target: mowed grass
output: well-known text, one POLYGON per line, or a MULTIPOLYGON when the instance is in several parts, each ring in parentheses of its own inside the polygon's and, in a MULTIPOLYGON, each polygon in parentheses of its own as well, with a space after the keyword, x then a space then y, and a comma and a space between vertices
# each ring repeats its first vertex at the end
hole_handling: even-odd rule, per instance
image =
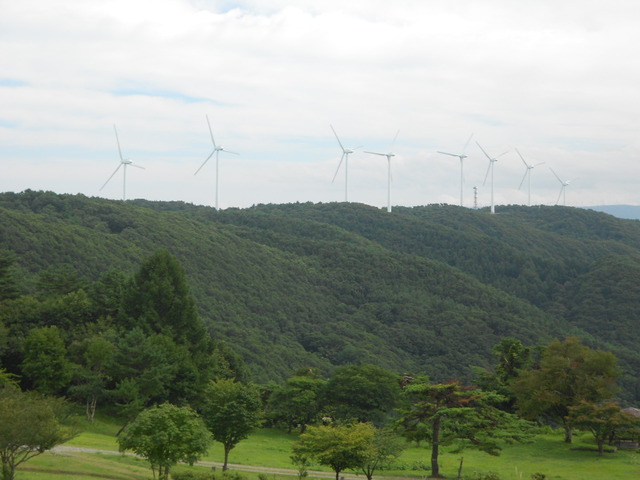
MULTIPOLYGON (((640 479, 640 453, 623 450, 598 457, 591 435, 586 434, 576 435, 573 445, 564 444, 562 432, 539 434, 532 443, 526 444, 505 445, 501 455, 496 457, 472 450, 454 454, 444 451, 440 456, 441 473, 450 478, 456 478, 461 459, 463 459, 463 478, 477 479, 480 474, 495 473, 503 480, 529 480, 534 473, 546 474, 547 480, 623 480, 640 479)), ((68 452, 54 453, 48 452, 24 464, 19 470, 19 480, 55 480, 69 478, 76 480, 85 480, 102 478, 144 480, 152 477, 147 461, 117 454, 68 452)), ((271 480, 293 478, 270 474, 268 468, 295 469, 290 461, 291 445, 299 436, 276 429, 261 429, 239 444, 230 452, 230 464, 262 466, 271 480)), ((66 445, 114 451, 118 448, 115 436, 120 427, 106 419, 98 420, 92 424, 80 421, 85 430, 66 445)), ((392 470, 381 472, 377 476, 410 477, 424 479, 430 473, 422 467, 430 464, 430 451, 428 447, 408 446, 392 470)), ((202 461, 222 462, 224 453, 220 444, 214 444, 202 461)), ((257 473, 245 473, 248 480, 257 479, 257 473)), ((329 471, 326 467, 315 465, 309 469, 329 471)))

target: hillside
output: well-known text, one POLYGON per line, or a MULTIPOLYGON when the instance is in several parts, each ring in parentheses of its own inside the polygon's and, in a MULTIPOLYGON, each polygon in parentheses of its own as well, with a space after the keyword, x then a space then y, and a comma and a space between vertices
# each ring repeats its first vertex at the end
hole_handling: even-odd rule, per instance
POLYGON ((0 235, 3 253, 15 257, 20 283, 26 292, 34 290, 39 273, 54 266, 69 266, 92 281, 111 270, 133 273, 143 259, 159 248, 166 248, 183 264, 200 312, 214 338, 225 340, 244 356, 258 381, 278 380, 299 366, 316 366, 327 372, 334 365, 366 361, 400 372, 426 372, 435 380, 470 377, 470 366, 491 366, 491 349, 503 336, 517 337, 530 346, 573 333, 592 346, 614 351, 625 371, 623 397, 629 402, 640 400, 640 383, 634 375, 640 365, 640 356, 634 347, 640 339, 638 281, 640 274, 640 224, 593 211, 561 207, 502 207, 499 215, 445 205, 397 209, 391 214, 369 206, 346 203, 269 205, 221 211, 177 202, 119 201, 29 191, 0 195, 0 235))

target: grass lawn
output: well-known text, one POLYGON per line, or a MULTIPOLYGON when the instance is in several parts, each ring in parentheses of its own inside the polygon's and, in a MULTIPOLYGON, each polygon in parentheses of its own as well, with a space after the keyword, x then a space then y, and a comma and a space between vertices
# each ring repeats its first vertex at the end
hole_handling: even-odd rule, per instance
MULTIPOLYGON (((463 479, 476 479, 491 472, 497 474, 501 480, 530 480, 533 473, 541 473, 546 475, 547 480, 623 480, 640 479, 640 454, 633 451, 620 451, 599 457, 596 451, 588 451, 583 449, 596 449, 590 434, 576 435, 572 445, 564 444, 562 432, 537 435, 533 443, 506 445, 501 455, 497 457, 471 450, 458 454, 442 453, 440 457, 441 471, 447 478, 456 478, 461 458, 463 458, 463 479)), ((48 452, 25 463, 19 470, 18 480, 53 480, 64 479, 85 480, 102 478, 144 480, 152 477, 147 461, 127 456, 106 454, 66 453, 53 454, 48 452)), ((274 429, 262 429, 240 443, 231 451, 229 461, 234 464, 290 469, 295 469, 289 460, 291 444, 298 436, 274 429)), ((91 426, 83 420, 79 422, 86 430, 66 445, 104 450, 118 450, 115 435, 120 426, 106 420, 97 419, 91 426)), ((426 447, 410 446, 405 450, 393 469, 389 471, 379 472, 379 476, 427 478, 429 471, 423 468, 430 464, 430 450, 426 447)), ((223 452, 221 444, 214 444, 203 461, 222 462, 223 452)), ((273 480, 293 478, 268 474, 269 479, 273 480)), ((257 479, 257 473, 246 473, 248 480, 257 479)), ((331 471, 325 467, 313 466, 312 470, 331 471)), ((179 465, 179 469, 190 468, 179 465)))

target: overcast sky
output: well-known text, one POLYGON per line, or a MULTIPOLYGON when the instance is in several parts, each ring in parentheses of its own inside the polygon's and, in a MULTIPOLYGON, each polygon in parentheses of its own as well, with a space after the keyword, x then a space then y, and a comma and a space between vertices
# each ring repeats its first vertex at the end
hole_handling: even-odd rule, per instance
POLYGON ((0 0, 0 191, 46 190, 122 199, 123 168, 99 191, 120 162, 114 129, 116 124, 123 156, 146 169, 127 168, 127 197, 215 204, 215 156, 194 176, 213 148, 205 115, 209 117, 216 143, 240 154, 219 154, 219 207, 224 208, 269 203, 344 201, 345 191, 344 163, 332 183, 342 152, 330 126, 334 127, 345 147, 361 147, 348 157, 348 200, 381 207, 387 204, 387 158, 364 152, 396 153, 392 160, 391 204, 408 206, 460 202, 460 161, 437 150, 460 154, 471 133, 464 163, 464 205, 473 206, 476 186, 478 207, 491 204, 491 174, 484 182, 489 163, 477 143, 493 158, 505 152, 494 165, 494 204, 528 204, 527 182, 518 188, 527 170, 516 149, 531 166, 531 204, 556 204, 562 186, 551 170, 571 184, 566 188, 566 205, 640 204, 640 4, 635 0, 399 0, 229 1, 219 0, 0 0))

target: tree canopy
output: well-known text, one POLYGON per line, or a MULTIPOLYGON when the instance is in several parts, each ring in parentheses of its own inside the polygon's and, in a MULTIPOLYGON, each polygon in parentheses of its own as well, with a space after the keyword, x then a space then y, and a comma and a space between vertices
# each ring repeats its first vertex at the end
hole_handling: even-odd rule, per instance
POLYGON ((229 453, 240 441, 247 438, 250 433, 262 423, 262 405, 258 389, 252 385, 239 383, 229 379, 222 379, 210 382, 205 392, 205 397, 202 402, 201 408, 202 416, 206 425, 212 433, 214 440, 222 443, 224 450, 224 459, 223 470, 227 469, 229 453))
POLYGON ((581 401, 598 402, 611 399, 617 391, 616 379, 620 373, 616 358, 612 353, 600 350, 594 350, 583 344, 575 337, 569 337, 563 341, 554 341, 543 350, 539 367, 522 371, 512 384, 517 400, 519 411, 526 417, 532 419, 545 418, 560 422, 566 430, 565 442, 572 442, 572 426, 568 419, 570 407, 579 405, 581 401))
POLYGON ((188 407, 178 407, 168 403, 160 405, 142 411, 117 439, 121 451, 129 450, 146 459, 150 462, 154 477, 160 480, 168 480, 171 467, 179 462, 184 462, 191 465, 206 453, 211 441, 211 435, 197 413, 188 407))
POLYGON ((339 480, 341 472, 347 469, 358 469, 375 455, 374 445, 375 427, 367 423, 357 423, 353 425, 325 425, 309 427, 306 432, 302 434, 293 449, 294 454, 300 457, 307 457, 313 459, 322 465, 328 465, 335 473, 335 479, 339 480))
POLYGON ((478 449, 492 455, 499 455, 501 442, 520 441, 525 440, 530 434, 528 424, 517 417, 496 408, 494 404, 502 399, 493 394, 479 391, 474 387, 465 387, 456 381, 443 384, 435 384, 417 381, 406 386, 405 390, 409 403, 401 412, 397 425, 409 440, 427 440, 431 445, 431 476, 440 477, 439 462, 440 446, 455 445, 458 451, 467 448, 478 449))
POLYGON ((34 392, 23 393, 16 387, 6 386, 0 386, 0 459, 2 463, 2 480, 14 480, 16 467, 34 457, 54 447, 71 439, 75 434, 71 428, 62 425, 61 420, 65 416, 67 407, 62 399, 43 396, 34 392))

